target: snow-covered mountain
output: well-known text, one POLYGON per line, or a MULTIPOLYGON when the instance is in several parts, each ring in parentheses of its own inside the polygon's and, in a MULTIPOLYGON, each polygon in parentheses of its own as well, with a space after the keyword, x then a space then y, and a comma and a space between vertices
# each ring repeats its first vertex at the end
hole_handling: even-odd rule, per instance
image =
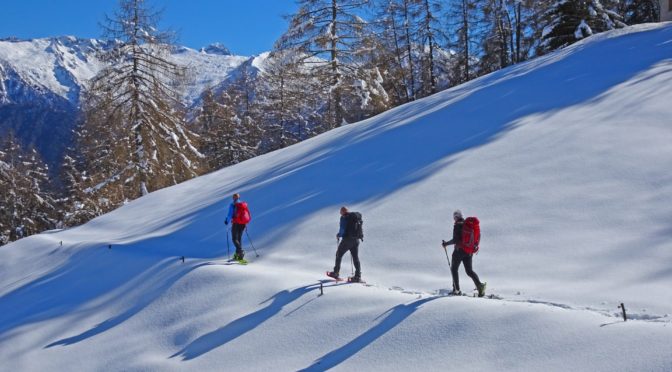
MULTIPOLYGON (((9 39, 0 39, 0 133, 13 130, 25 145, 35 145, 52 165, 59 161, 62 151, 70 142, 71 131, 75 122, 81 92, 86 88, 87 82, 105 66, 98 57, 100 52, 112 47, 112 42, 66 36, 62 37, 27 40, 9 39)), ((206 88, 224 84, 241 64, 256 57, 233 56, 222 44, 214 44, 199 51, 184 47, 176 48, 171 57, 174 61, 186 67, 189 74, 183 94, 185 103, 192 104, 206 88)))
MULTIPOLYGON (((6 39, 0 40, 0 61, 3 84, 0 89, 0 95, 5 103, 11 102, 20 103, 34 100, 37 96, 51 94, 65 99, 74 105, 78 104, 80 91, 86 88, 86 83, 106 65, 98 59, 98 55, 112 46, 113 41, 102 41, 94 39, 82 39, 69 36, 28 40, 6 39)), ((185 102, 195 101, 204 89, 221 83, 242 63, 251 58, 232 55, 222 44, 214 44, 199 51, 185 47, 177 47, 172 55, 173 61, 187 67, 192 75, 200 78, 191 81, 184 93, 185 102)))
MULTIPOLYGON (((342 127, 298 144, 143 197, 77 228, 35 235, 0 248, 0 363, 3 369, 29 371, 56 370, 273 370, 444 371, 448 370, 663 371, 672 370, 672 237, 671 118, 672 112, 672 24, 638 26, 597 35, 558 52, 489 75, 353 125, 342 127), (481 252, 474 258, 475 269, 498 299, 443 296, 452 285, 441 241, 450 237, 452 211, 458 208, 481 219, 481 252), (332 267, 340 205, 346 205, 364 215, 365 240, 360 249, 366 285, 326 282, 322 273, 332 267), (248 231, 259 257, 246 238, 249 266, 227 263, 227 227, 222 223, 233 192, 241 192, 254 214, 248 231), (624 323, 617 307, 624 302, 630 320, 624 323)), ((473 285, 460 269, 462 289, 469 291, 473 285)), ((342 274, 350 272, 347 255, 342 274)))

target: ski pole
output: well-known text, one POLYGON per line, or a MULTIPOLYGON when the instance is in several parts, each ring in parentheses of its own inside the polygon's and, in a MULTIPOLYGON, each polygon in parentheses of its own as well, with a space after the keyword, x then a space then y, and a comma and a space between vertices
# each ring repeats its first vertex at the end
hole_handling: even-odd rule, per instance
POLYGON ((246 227, 245 231, 248 238, 248 240, 253 249, 255 253, 256 257, 259 257, 259 254, 258 254, 256 249, 253 244, 251 239, 250 238, 249 233, 247 228, 246 227))
MULTIPOLYGON (((446 246, 442 244, 442 246, 446 255, 447 261, 448 261, 449 269, 451 272, 451 279, 452 277, 452 267, 447 250, 446 246)), ((453 282, 453 290, 455 290, 455 285, 453 282)))
MULTIPOLYGON (((448 253, 447 254, 447 249, 445 245, 443 243, 442 246, 446 255, 446 256, 448 263, 450 269, 451 265, 448 253)), ((445 244, 445 241, 444 242, 445 244)))

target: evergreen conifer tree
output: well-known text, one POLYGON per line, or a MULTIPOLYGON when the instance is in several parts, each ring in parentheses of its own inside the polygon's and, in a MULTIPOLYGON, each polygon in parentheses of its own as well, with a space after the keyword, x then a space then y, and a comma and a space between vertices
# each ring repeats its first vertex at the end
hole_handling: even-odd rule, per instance
POLYGON ((660 4, 659 0, 625 0, 624 3, 625 23, 630 25, 643 23, 658 22, 660 19, 660 4))
POLYGON ((615 10, 618 0, 558 0, 549 3, 543 15, 544 29, 542 36, 543 40, 539 52, 543 54, 568 45, 597 33, 617 28, 625 27, 621 17, 615 10))

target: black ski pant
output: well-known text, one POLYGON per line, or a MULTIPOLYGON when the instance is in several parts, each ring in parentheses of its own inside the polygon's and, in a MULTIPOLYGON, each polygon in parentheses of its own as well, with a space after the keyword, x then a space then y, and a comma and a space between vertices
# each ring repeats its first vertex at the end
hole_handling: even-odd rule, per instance
POLYGON ((349 251, 353 260, 355 268, 355 277, 361 277, 361 268, 360 261, 358 255, 359 239, 355 238, 346 237, 341 240, 336 253, 336 257, 335 264, 333 272, 337 275, 339 274, 341 265, 341 261, 345 253, 349 251))
POLYGON ((241 260, 244 256, 244 252, 242 248, 242 235, 246 227, 246 224, 239 224, 233 223, 231 231, 232 239, 233 243, 236 248, 236 253, 241 260))
POLYGON ((473 270, 472 265, 472 261, 473 255, 466 253, 462 249, 456 248, 453 252, 452 256, 451 271, 452 276, 453 280, 453 288, 458 291, 460 290, 459 281, 459 277, 458 270, 461 263, 463 263, 467 274, 474 282, 478 290, 482 285, 478 276, 473 270))

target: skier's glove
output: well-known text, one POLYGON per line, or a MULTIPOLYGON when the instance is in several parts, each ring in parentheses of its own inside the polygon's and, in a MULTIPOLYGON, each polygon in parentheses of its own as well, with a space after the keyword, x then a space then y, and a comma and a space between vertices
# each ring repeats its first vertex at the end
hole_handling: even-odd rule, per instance
POLYGON ((446 248, 447 244, 446 244, 445 240, 442 240, 442 247, 445 248, 446 248))
POLYGON ((225 225, 228 225, 228 220, 229 219, 225 220, 225 225))

